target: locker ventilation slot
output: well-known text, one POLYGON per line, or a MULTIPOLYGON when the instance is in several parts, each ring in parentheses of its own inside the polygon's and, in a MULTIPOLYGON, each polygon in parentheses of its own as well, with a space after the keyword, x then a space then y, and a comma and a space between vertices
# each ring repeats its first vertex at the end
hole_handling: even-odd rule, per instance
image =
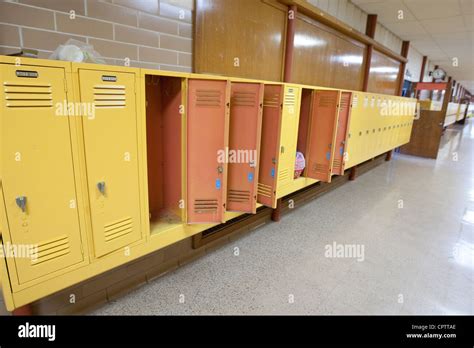
POLYGON ((341 166, 341 161, 337 159, 334 159, 333 164, 333 170, 339 170, 341 166))
POLYGON ((250 191, 238 190, 234 190, 230 189, 228 195, 228 201, 231 202, 241 203, 248 202, 250 199, 250 191))
POLYGON ((285 96, 284 101, 284 105, 289 106, 293 106, 295 105, 296 97, 294 93, 286 93, 285 96))
POLYGON ((27 108, 32 107, 36 108, 41 107, 52 107, 53 105, 52 89, 50 84, 15 84, 6 82, 4 84, 4 88, 6 103, 6 107, 11 107, 13 108, 18 107, 27 108))
POLYGON ((279 172, 279 181, 285 181, 290 179, 289 172, 289 170, 288 169, 284 169, 279 172))
POLYGON ((104 231, 105 241, 108 242, 132 233, 133 229, 133 219, 129 217, 124 219, 108 224, 104 226, 104 231))
POLYGON ((322 173, 326 174, 328 171, 328 165, 324 164, 316 163, 313 166, 313 171, 315 172, 322 173))
POLYGON ((340 106, 342 110, 343 110, 347 109, 349 105, 348 106, 349 98, 345 97, 342 97, 341 100, 340 106))
POLYGON ((93 88, 94 100, 94 104, 96 108, 120 108, 126 106, 126 90, 125 86, 121 85, 95 85, 93 88))
POLYGON ((272 95, 265 95, 264 98, 264 107, 277 107, 281 106, 279 104, 280 95, 278 94, 274 94, 272 95))
POLYGON ((44 263, 44 262, 53 260, 70 253, 69 239, 67 235, 63 235, 59 237, 51 240, 46 241, 39 243, 36 247, 38 248, 31 249, 31 264, 34 266, 44 263))
POLYGON ((319 99, 319 107, 334 107, 336 104, 336 96, 334 95, 321 95, 319 99))
POLYGON ((260 195, 267 197, 271 197, 272 195, 272 187, 261 183, 258 183, 257 193, 260 195))
POLYGON ((199 89, 201 90, 196 90, 196 106, 205 107, 220 107, 221 103, 221 91, 219 90, 209 90, 199 89))
POLYGON ((217 213, 218 208, 218 204, 217 200, 212 200, 198 199, 194 201, 194 212, 198 214, 215 213, 217 213))
POLYGON ((232 106, 247 106, 251 107, 255 106, 256 100, 255 96, 256 96, 254 92, 235 92, 232 97, 231 102, 232 106))

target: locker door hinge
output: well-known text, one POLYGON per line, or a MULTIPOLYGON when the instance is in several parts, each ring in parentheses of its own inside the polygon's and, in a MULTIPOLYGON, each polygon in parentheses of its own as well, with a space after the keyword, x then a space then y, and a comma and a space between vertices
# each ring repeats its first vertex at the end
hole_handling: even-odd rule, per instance
POLYGON ((81 254, 84 255, 84 252, 82 243, 80 244, 81 254))

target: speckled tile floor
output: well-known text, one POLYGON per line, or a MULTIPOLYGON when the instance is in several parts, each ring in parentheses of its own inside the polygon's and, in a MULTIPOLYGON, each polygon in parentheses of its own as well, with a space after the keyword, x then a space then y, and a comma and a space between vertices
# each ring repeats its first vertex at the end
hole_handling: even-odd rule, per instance
POLYGON ((464 128, 457 126, 445 132, 437 161, 395 154, 392 161, 384 164, 345 185, 283 217, 280 223, 269 224, 216 251, 209 254, 93 312, 98 315, 183 314, 474 314, 474 127, 472 119, 464 128), (364 248, 358 259, 353 257, 335 258, 326 257, 327 245, 355 245, 364 248), (234 255, 235 248, 239 248, 239 256, 234 255))

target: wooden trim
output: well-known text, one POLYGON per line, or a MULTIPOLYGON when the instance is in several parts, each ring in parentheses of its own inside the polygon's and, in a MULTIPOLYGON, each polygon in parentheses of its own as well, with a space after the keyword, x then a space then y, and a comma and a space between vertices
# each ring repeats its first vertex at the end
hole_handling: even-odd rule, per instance
POLYGON ((373 50, 373 46, 372 45, 368 45, 365 57, 364 71, 362 92, 363 91, 367 93, 370 76, 370 69, 372 57, 373 50))
MULTIPOLYGON (((423 56, 422 64, 420 73, 419 82, 417 83, 423 83, 424 76, 426 68, 428 57, 429 56, 423 56)), ((415 94, 415 98, 419 98, 420 91, 416 90, 415 94)))
POLYGON ((395 60, 407 63, 407 58, 406 58, 381 44, 368 36, 354 29, 336 18, 312 5, 303 0, 278 0, 282 3, 288 6, 292 5, 296 5, 299 13, 301 13, 346 35, 354 39, 367 45, 373 45, 375 49, 395 60))
MULTIPOLYGON (((374 46, 371 44, 367 45, 367 49, 365 57, 364 67, 363 84, 362 91, 367 92, 370 76, 370 70, 374 46)), ((366 35, 371 38, 375 37, 376 26, 377 22, 377 14, 369 14, 367 18, 366 25, 366 35)))
POLYGON ((292 76, 292 72, 294 49, 294 41, 296 28, 297 10, 296 6, 293 5, 288 7, 287 17, 286 40, 284 62, 284 73, 283 82, 291 82, 292 76), (293 12, 291 17, 290 12, 293 12))
MULTIPOLYGON (((403 88, 405 72, 406 68, 406 62, 401 62, 399 70, 399 76, 398 87, 396 95, 401 96, 403 88)), ((409 57, 408 56, 409 49, 410 45, 410 41, 403 41, 402 44, 401 51, 401 55, 405 58, 409 57)))
POLYGON ((421 83, 417 83, 415 84, 415 88, 417 91, 426 90, 445 90, 447 87, 447 83, 445 82, 425 82, 421 83))
POLYGON ((373 39, 375 36, 376 27, 377 21, 377 14, 368 14, 367 20, 366 23, 366 32, 365 34, 369 37, 373 39))

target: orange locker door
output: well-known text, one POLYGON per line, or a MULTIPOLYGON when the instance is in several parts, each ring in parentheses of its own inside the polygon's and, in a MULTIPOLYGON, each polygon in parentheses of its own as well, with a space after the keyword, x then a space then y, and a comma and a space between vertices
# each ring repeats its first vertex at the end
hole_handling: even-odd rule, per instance
POLYGON ((229 117, 229 93, 230 84, 226 81, 189 79, 188 92, 187 146, 187 181, 188 223, 207 223, 224 222, 224 216, 226 200, 227 156, 229 117))
POLYGON ((263 101, 263 84, 251 83, 231 83, 231 90, 230 118, 229 139, 229 159, 227 185, 228 189, 227 194, 227 211, 234 211, 252 213, 256 213, 258 168, 258 155, 260 148, 260 143, 263 101))
POLYGON ((264 85, 264 91, 263 112, 261 138, 260 155, 258 189, 257 199, 259 203, 269 207, 276 208, 276 188, 278 168, 279 150, 282 109, 283 87, 279 85, 264 85))
POLYGON ((332 173, 338 175, 344 175, 344 166, 345 152, 347 141, 350 119, 351 108, 352 92, 342 92, 341 94, 336 136, 334 155, 332 173))
POLYGON ((337 127, 338 105, 339 91, 315 91, 313 95, 313 105, 311 113, 310 137, 308 146, 307 155, 308 162, 307 167, 306 176, 315 179, 325 182, 331 182, 331 177, 334 154, 336 131, 337 127))
POLYGON ((130 73, 79 69, 81 102, 93 103, 96 115, 92 118, 83 118, 84 137, 92 228, 95 252, 96 257, 103 256, 140 240, 142 235, 140 213, 137 126, 137 117, 135 91, 136 74, 130 73))

